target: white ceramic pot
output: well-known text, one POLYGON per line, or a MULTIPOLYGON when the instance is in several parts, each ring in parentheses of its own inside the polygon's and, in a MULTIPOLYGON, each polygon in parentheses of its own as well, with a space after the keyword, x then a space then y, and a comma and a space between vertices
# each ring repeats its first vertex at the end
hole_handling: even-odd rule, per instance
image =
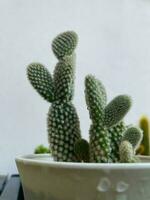
MULTIPOLYGON (((73 163, 57 162, 53 161, 51 157, 47 154, 43 154, 39 155, 32 155, 20 157, 16 159, 17 166, 20 174, 25 196, 25 200, 150 200, 150 163, 124 164, 96 164, 92 163, 88 164, 84 163, 73 163)), ((144 162, 150 161, 150 157, 141 157, 144 162)))

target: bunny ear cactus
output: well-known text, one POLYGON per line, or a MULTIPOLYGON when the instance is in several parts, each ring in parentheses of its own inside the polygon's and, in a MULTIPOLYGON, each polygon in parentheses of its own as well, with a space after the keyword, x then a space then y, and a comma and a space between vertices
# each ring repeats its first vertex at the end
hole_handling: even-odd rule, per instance
POLYGON ((52 104, 49 110, 47 122, 48 126, 48 133, 49 138, 50 148, 52 152, 52 155, 56 161, 73 161, 71 162, 77 161, 74 150, 74 146, 76 142, 81 138, 80 132, 80 128, 78 116, 75 108, 71 101, 73 97, 74 89, 75 58, 74 51, 77 45, 77 35, 73 31, 69 31, 58 35, 52 42, 52 49, 55 55, 58 59, 58 62, 55 68, 53 78, 47 69, 42 65, 38 63, 33 63, 28 66, 27 71, 28 79, 32 85, 42 97, 52 104))
MULTIPOLYGON (((90 141, 88 142, 81 138, 79 119, 75 108, 72 102, 74 94, 74 86, 76 58, 75 51, 78 40, 77 34, 71 30, 58 35, 52 42, 52 50, 58 61, 52 76, 46 67, 39 63, 31 63, 27 69, 27 75, 31 84, 38 93, 47 101, 52 104, 49 109, 47 120, 48 137, 51 153, 55 161, 78 162, 101 162, 105 163, 114 162, 136 162, 135 152, 137 149, 142 138, 142 134, 141 130, 135 127, 129 127, 125 126, 123 119, 128 112, 131 106, 131 98, 126 95, 120 95, 114 98, 111 102, 107 104, 107 94, 104 85, 92 75, 88 75, 85 79, 85 95, 87 106, 92 123, 89 130, 90 136, 90 141)), ((43 151, 43 147, 40 146, 39 150, 43 151)))
POLYGON ((85 80, 85 94, 87 105, 90 115, 91 121, 92 119, 92 124, 90 128, 90 158, 92 162, 111 162, 117 159, 115 153, 118 152, 119 146, 117 145, 116 147, 116 140, 118 139, 120 140, 123 132, 125 129, 123 124, 121 121, 126 114, 129 110, 131 106, 131 100, 129 96, 125 95, 121 95, 112 100, 108 105, 106 105, 107 101, 105 88, 104 87, 101 82, 97 80, 94 76, 90 75, 88 75, 85 80), (116 139, 113 138, 116 137, 116 139))

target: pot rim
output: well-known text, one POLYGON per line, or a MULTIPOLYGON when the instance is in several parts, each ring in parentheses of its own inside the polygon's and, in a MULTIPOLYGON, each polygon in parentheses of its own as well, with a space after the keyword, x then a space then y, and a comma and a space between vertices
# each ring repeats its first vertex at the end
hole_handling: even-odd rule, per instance
MULTIPOLYGON (((19 156, 15 159, 16 161, 16 163, 22 163, 26 165, 27 164, 37 166, 49 166, 55 168, 59 168, 78 169, 84 169, 88 170, 93 169, 97 170, 102 169, 141 169, 150 169, 150 162, 136 163, 88 163, 62 162, 54 161, 50 155, 51 154, 31 154, 29 155, 19 156)), ((150 156, 138 156, 140 159, 150 161, 150 156)))

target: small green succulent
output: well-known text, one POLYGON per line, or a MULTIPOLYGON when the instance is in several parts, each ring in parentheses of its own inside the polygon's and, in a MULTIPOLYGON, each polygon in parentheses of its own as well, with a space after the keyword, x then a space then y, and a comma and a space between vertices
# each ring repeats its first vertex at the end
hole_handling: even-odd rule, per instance
POLYGON ((50 149, 41 144, 42 145, 38 145, 35 149, 34 152, 35 154, 39 154, 50 153, 50 149))

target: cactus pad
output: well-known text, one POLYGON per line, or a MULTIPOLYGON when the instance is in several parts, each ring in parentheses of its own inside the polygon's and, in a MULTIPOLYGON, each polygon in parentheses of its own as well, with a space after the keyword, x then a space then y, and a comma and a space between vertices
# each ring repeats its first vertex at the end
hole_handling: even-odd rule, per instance
POLYGON ((74 92, 74 68, 69 62, 65 61, 61 61, 59 62, 58 62, 55 68, 54 75, 54 84, 55 96, 56 100, 60 100, 62 102, 63 100, 68 101, 70 101, 72 99, 74 92))
POLYGON ((104 87, 102 83, 93 76, 92 75, 88 75, 85 79, 85 96, 88 109, 90 114, 90 118, 91 118, 93 122, 98 122, 102 121, 103 117, 103 111, 106 104, 107 99, 106 94, 105 88, 104 87))
POLYGON ((52 49, 55 55, 58 59, 62 59, 63 57, 71 55, 75 49, 77 45, 78 39, 77 34, 75 32, 71 31, 68 31, 60 34, 53 40, 52 45, 52 49))
POLYGON ((73 105, 73 104, 68 102, 68 103, 59 104, 55 103, 53 103, 49 111, 48 116, 48 126, 49 140, 50 146, 52 153, 53 156, 56 161, 72 161, 72 162, 76 161, 75 156, 74 149, 74 145, 80 138, 80 132, 78 116, 77 115, 76 110, 73 105))
POLYGON ((110 138, 109 140, 107 129, 103 126, 96 124, 92 124, 90 128, 90 160, 92 162, 101 162, 105 163, 110 162, 110 151, 111 153, 110 144, 110 138))
POLYGON ((108 130, 110 139, 111 143, 110 141, 111 149, 111 158, 113 162, 118 162, 120 158, 119 153, 119 146, 121 142, 123 135, 123 134, 126 129, 126 127, 123 121, 120 122, 114 126, 109 128, 108 130))
POLYGON ((105 109, 105 113, 104 124, 108 127, 110 127, 116 124, 120 121, 122 120, 129 110, 131 106, 131 98, 129 96, 125 95, 120 95, 115 98, 107 105, 105 109))
POLYGON ((29 80, 32 85, 43 98, 49 102, 52 102, 54 99, 53 87, 53 83, 51 75, 49 72, 42 64, 38 63, 33 63, 29 65, 27 69, 27 75, 29 80))

